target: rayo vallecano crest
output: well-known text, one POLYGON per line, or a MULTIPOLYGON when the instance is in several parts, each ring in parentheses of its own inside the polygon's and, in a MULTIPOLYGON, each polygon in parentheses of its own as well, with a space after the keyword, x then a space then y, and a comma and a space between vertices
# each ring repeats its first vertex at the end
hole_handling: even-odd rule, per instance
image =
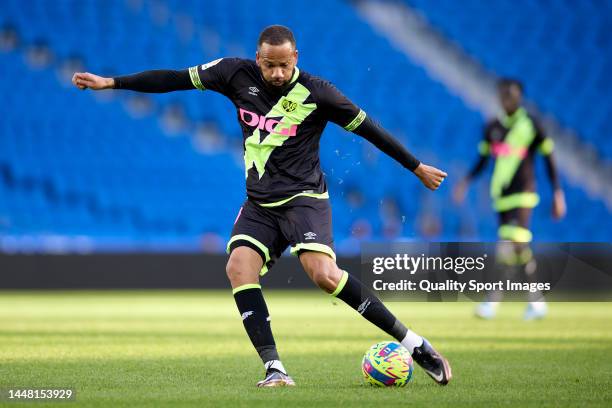
POLYGON ((297 103, 292 101, 288 99, 284 99, 282 103, 282 108, 287 112, 293 112, 297 107, 297 103))

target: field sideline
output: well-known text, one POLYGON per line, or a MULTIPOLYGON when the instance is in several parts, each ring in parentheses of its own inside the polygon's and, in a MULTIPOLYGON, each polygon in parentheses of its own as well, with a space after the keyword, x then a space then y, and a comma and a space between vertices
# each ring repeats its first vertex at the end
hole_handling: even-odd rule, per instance
MULTIPOLYGON (((77 389, 77 403, 68 406, 292 406, 430 406, 434 407, 557 406, 612 406, 612 304, 594 303, 558 303, 550 305, 550 315, 546 321, 526 323, 521 320, 524 304, 504 304, 498 319, 489 323, 471 318, 473 304, 389 303, 391 310, 418 332, 427 336, 451 361, 455 378, 449 387, 438 387, 417 367, 413 382, 403 389, 376 389, 365 385, 361 379, 360 358, 371 344, 389 338, 345 305, 318 291, 280 292, 265 291, 272 318, 272 325, 283 362, 299 386, 291 389, 257 389, 253 384, 263 376, 261 363, 249 342, 229 291, 192 291, 0 292, 0 387, 69 387, 77 389)), ((59 406, 55 403, 35 403, 36 407, 59 406)), ((18 407, 25 404, 0 402, 2 406, 18 407)))

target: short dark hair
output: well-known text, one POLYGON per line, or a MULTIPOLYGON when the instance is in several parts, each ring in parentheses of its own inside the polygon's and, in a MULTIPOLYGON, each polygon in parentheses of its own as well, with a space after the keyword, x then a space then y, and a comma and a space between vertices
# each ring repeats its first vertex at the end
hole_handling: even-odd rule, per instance
POLYGON ((258 50, 264 42, 271 45, 281 45, 289 41, 293 48, 297 47, 296 46, 296 42, 293 34, 291 30, 285 26, 279 25, 272 25, 267 27, 260 33, 257 45, 258 50))
POLYGON ((514 78, 504 77, 505 78, 500 78, 497 82, 497 87, 500 89, 504 88, 508 88, 514 86, 518 87, 521 93, 522 94, 524 90, 524 86, 520 80, 514 78))

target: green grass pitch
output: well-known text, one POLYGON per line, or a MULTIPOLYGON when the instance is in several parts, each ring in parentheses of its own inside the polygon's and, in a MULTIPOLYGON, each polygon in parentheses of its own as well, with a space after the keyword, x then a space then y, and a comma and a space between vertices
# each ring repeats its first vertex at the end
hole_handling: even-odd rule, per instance
MULTIPOLYGON (((279 292, 267 290, 266 295, 279 351, 286 367, 297 383, 297 388, 257 389, 254 383, 262 378, 262 365, 246 336, 230 291, 0 292, 0 387, 71 387, 77 389, 77 401, 64 406, 199 406, 297 407, 352 406, 516 407, 531 406, 612 406, 612 303, 551 303, 548 320, 528 323, 521 320, 524 304, 503 304, 497 320, 486 322, 472 318, 473 303, 389 303, 391 310, 416 331, 425 335, 448 357, 453 367, 454 381, 447 387, 437 386, 416 366, 414 381, 402 389, 377 389, 364 385, 360 370, 360 360, 366 349, 374 343, 389 338, 341 302, 317 291, 279 292)), ((4 406, 26 406, 22 403, 0 402, 4 406)), ((59 403, 35 403, 36 407, 55 406, 59 403)))

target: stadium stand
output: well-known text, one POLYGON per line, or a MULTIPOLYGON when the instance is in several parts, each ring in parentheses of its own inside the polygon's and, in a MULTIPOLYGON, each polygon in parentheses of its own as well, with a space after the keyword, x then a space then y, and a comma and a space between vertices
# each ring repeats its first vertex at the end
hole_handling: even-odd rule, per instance
POLYGON ((612 21, 612 2, 606 0, 570 1, 531 0, 509 1, 496 1, 492 7, 482 7, 482 2, 478 0, 461 1, 441 0, 433 2, 426 0, 406 0, 406 4, 416 9, 435 27, 488 69, 498 75, 520 78, 525 82, 529 96, 542 111, 555 117, 560 124, 573 129, 601 155, 608 160, 612 159, 612 145, 609 141, 610 130, 609 119, 612 115, 612 95, 609 91, 608 76, 612 69, 612 41, 608 34, 612 21))
MULTIPOLYGON (((263 26, 274 23, 288 24, 296 33, 301 57, 300 68, 329 79, 422 158, 451 172, 459 175, 474 158, 483 118, 395 49, 359 18, 350 4, 338 0, 323 2, 320 7, 305 8, 297 2, 266 1, 265 7, 259 2, 240 0, 227 12, 227 2, 186 0, 153 1, 115 0, 105 2, 60 0, 51 8, 45 0, 33 0, 26 9, 19 0, 5 0, 0 15, 0 27, 14 27, 20 42, 16 49, 0 51, 0 76, 11 81, 0 81, 0 93, 5 105, 0 131, 0 236, 35 238, 49 236, 83 237, 91 247, 119 249, 198 248, 221 251, 244 195, 241 137, 232 104, 214 93, 183 92, 145 97, 125 92, 83 93, 66 83, 66 64, 81 60, 88 71, 108 75, 157 68, 184 68, 226 55, 252 57, 256 37, 263 26), (49 50, 51 62, 38 67, 32 60, 33 45, 49 50), (329 26, 323 36, 316 27, 329 26), (334 24, 327 24, 333 14, 334 24)), ((329 124, 322 142, 321 155, 333 201, 335 232, 339 253, 355 253, 361 239, 424 238, 439 240, 494 240, 496 228, 484 179, 470 195, 471 209, 450 207, 450 190, 447 186, 434 193, 426 191, 405 170, 355 136, 329 124)), ((568 209, 589 208, 582 215, 558 225, 545 216, 536 218, 536 240, 610 240, 612 228, 601 228, 611 219, 604 203, 588 198, 580 189, 568 187, 568 209)), ((544 201, 535 214, 546 215, 550 194, 545 186, 544 201)))

